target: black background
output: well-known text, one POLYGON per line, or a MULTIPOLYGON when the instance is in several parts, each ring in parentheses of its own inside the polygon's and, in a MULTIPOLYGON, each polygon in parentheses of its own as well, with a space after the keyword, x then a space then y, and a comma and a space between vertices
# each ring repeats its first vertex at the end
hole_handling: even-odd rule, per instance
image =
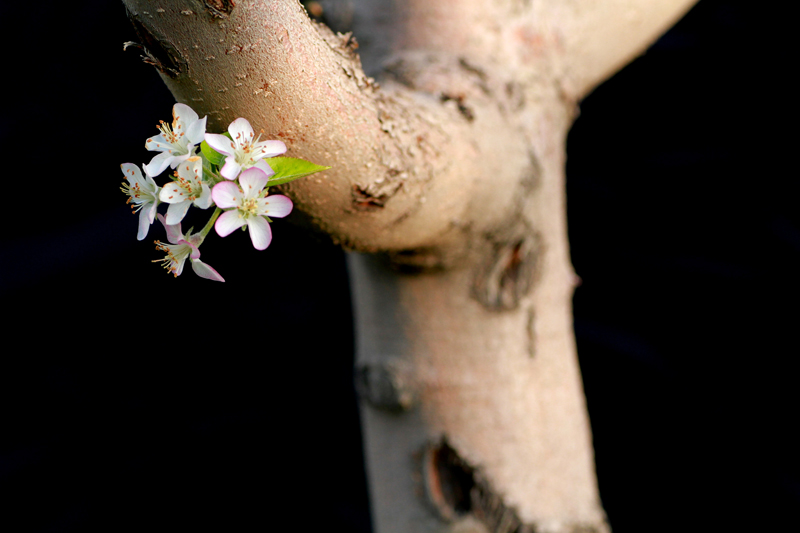
MULTIPOLYGON (((160 119, 168 119, 173 100, 154 71, 121 45, 135 38, 120 2, 48 2, 4 7, 2 139, 5 229, 0 246, 3 351, 0 371, 0 530, 9 532, 244 531, 370 531, 356 405, 350 380, 353 346, 348 285, 342 252, 282 220, 273 224, 274 242, 266 252, 253 251, 245 234, 207 240, 202 257, 227 279, 225 285, 199 279, 188 269, 177 281, 159 268, 152 240, 164 238, 157 224, 143 243, 136 240, 137 219, 124 204, 119 163, 150 161, 142 145, 160 119)), ((575 328, 595 443, 601 496, 615 533, 793 529, 790 519, 800 500, 800 467, 797 459, 796 330, 800 243, 797 171, 787 171, 789 136, 781 132, 792 116, 787 44, 778 13, 743 2, 705 0, 645 54, 587 97, 568 141, 568 197, 572 258, 583 283, 575 294, 575 328)))

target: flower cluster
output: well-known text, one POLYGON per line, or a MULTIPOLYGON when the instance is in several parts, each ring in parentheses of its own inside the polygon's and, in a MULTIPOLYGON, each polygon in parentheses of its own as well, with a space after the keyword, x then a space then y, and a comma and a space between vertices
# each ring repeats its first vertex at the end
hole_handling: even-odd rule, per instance
POLYGON ((166 254, 160 262, 176 277, 181 274, 186 258, 190 259, 193 271, 200 277, 217 281, 224 281, 217 271, 201 261, 199 248, 213 226, 222 238, 239 228, 248 230, 253 246, 259 250, 267 249, 272 239, 271 218, 286 217, 294 206, 288 197, 281 195, 269 195, 269 186, 282 184, 329 168, 298 159, 280 156, 288 150, 282 141, 260 139, 246 119, 238 118, 231 123, 226 134, 206 133, 206 117, 200 118, 189 106, 179 103, 174 106, 172 124, 160 122, 158 135, 146 140, 145 149, 159 153, 141 169, 130 162, 120 165, 126 180, 121 188, 135 212, 139 212, 138 239, 143 241, 157 216, 165 228, 169 245, 156 240, 156 249, 166 254), (202 231, 183 235, 180 224, 191 206, 205 210, 216 207, 202 231), (173 170, 170 182, 160 187, 154 179, 169 167, 173 170), (161 203, 168 204, 166 217, 156 212, 161 203))

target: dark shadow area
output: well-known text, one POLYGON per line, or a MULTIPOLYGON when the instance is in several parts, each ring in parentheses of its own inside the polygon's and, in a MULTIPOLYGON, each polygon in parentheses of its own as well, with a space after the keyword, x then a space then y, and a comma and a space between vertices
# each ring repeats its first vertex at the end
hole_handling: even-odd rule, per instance
MULTIPOLYGON (((239 231, 224 239, 211 235, 202 248, 202 259, 226 277, 226 284, 199 279, 188 266, 177 280, 161 268, 153 241, 166 239, 163 228, 156 222, 143 242, 136 241, 137 215, 132 215, 120 188, 122 162, 145 163, 154 155, 143 148, 161 118, 170 121, 173 99, 155 71, 139 59, 140 50, 123 50, 123 42, 137 39, 120 2, 46 2, 31 12, 19 6, 1 16, 29 37, 4 34, 6 95, 0 125, 6 164, 6 228, 0 244, 0 292, 5 313, 1 328, 6 341, 0 366, 0 485, 4 490, 0 531, 12 533, 187 531, 370 531, 358 419, 352 380, 353 343, 349 289, 342 252, 281 219, 273 223, 273 244, 262 253, 254 250, 247 235, 239 231)), ((183 228, 201 228, 210 213, 191 209, 183 228)))
POLYGON ((796 370, 800 251, 800 219, 797 171, 787 171, 788 155, 784 113, 773 108, 787 106, 776 96, 785 86, 788 50, 773 11, 744 2, 702 0, 692 12, 646 53, 588 97, 568 140, 568 183, 569 223, 573 263, 583 282, 574 299, 576 335, 593 430, 601 496, 615 533, 698 531, 787 531, 795 528, 793 515, 800 502, 800 468, 794 431, 798 407, 796 370))

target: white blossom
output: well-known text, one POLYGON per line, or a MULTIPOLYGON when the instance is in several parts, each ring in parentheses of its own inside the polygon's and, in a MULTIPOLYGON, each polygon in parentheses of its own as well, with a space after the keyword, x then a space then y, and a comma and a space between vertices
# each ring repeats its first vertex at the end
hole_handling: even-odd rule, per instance
POLYGON ((167 253, 164 258, 153 262, 161 262, 166 269, 176 277, 181 274, 187 257, 191 260, 192 268, 198 276, 211 280, 224 282, 224 280, 215 269, 200 261, 199 245, 202 241, 202 236, 195 234, 189 234, 185 236, 182 234, 180 224, 171 225, 167 224, 163 216, 157 215, 167 231, 168 245, 156 240, 156 249, 167 253))
POLYGON ((202 160, 198 157, 193 157, 180 164, 175 174, 176 180, 162 187, 159 197, 162 202, 170 204, 167 212, 166 223, 171 225, 178 224, 184 217, 191 204, 202 209, 206 209, 212 205, 211 190, 207 183, 202 178, 202 160))
POLYGON ((133 208, 134 212, 139 212, 139 222, 137 240, 143 240, 155 218, 156 214, 156 210, 159 203, 159 188, 145 168, 145 173, 144 177, 136 165, 129 163, 125 163, 121 165, 122 171, 128 183, 123 182, 121 190, 129 196, 127 203, 133 203, 133 208))
POLYGON ((226 156, 225 163, 220 172, 223 177, 229 180, 235 180, 242 171, 252 167, 260 168, 268 177, 275 173, 264 159, 285 153, 287 148, 282 141, 272 140, 260 141, 260 135, 255 138, 253 128, 245 118, 238 118, 227 128, 232 140, 223 135, 215 134, 206 134, 205 139, 209 146, 218 152, 226 156))
POLYGON ((158 128, 161 133, 146 140, 145 146, 147 150, 161 152, 153 158, 146 168, 151 176, 156 176, 160 174, 169 166, 174 169, 177 165, 194 155, 195 146, 202 142, 204 137, 207 118, 199 119, 197 114, 188 106, 184 104, 176 103, 173 108, 173 120, 171 125, 161 120, 158 128))

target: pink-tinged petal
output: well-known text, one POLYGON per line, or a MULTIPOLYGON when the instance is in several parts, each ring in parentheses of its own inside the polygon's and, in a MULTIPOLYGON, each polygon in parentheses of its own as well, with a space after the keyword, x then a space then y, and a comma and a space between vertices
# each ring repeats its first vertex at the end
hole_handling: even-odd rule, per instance
POLYGON ((171 225, 179 224, 182 220, 186 214, 191 204, 190 199, 185 201, 171 204, 168 209, 166 219, 166 224, 171 225))
POLYGON ((199 246, 203 243, 204 237, 199 233, 195 233, 193 234, 189 234, 184 237, 184 241, 185 240, 197 248, 198 248, 197 256, 193 258, 199 258, 199 246))
POLYGON ((161 174, 172 162, 175 156, 170 153, 165 151, 155 156, 148 165, 145 165, 146 172, 151 176, 156 176, 161 174))
POLYGON ((198 259, 192 259, 192 268, 197 275, 203 278, 222 282, 226 281, 219 274, 215 269, 204 263, 198 259))
POLYGON ((242 172, 239 178, 239 182, 244 192, 244 197, 249 199, 255 197, 266 185, 268 181, 268 176, 260 169, 253 167, 242 172))
POLYGON ((234 141, 238 146, 246 142, 250 142, 254 135, 254 131, 249 122, 244 118, 238 118, 229 125, 228 131, 234 141))
POLYGON ((235 149, 235 144, 224 135, 205 133, 205 140, 210 147, 222 154, 228 156, 233 156, 235 149))
POLYGON ((186 134, 190 144, 196 145, 200 143, 204 139, 207 117, 204 117, 203 119, 195 121, 189 125, 186 134))
POLYGON ((241 203, 243 199, 243 195, 236 183, 232 182, 221 182, 214 186, 211 192, 212 199, 217 206, 224 209, 238 207, 241 203))
POLYGON ((281 218, 290 214, 293 208, 293 203, 289 198, 283 195, 270 195, 265 198, 265 214, 270 217, 281 218))
POLYGON ((259 250, 263 250, 268 247, 272 239, 272 233, 268 222, 262 216, 250 216, 247 220, 248 229, 253 246, 259 250))
POLYGON ((269 140, 258 143, 260 151, 263 155, 260 157, 274 157, 282 154, 286 152, 287 148, 285 144, 281 141, 277 140, 269 140))
POLYGON ((267 162, 266 160, 260 159, 255 163, 254 168, 257 168, 263 171, 267 177, 272 176, 276 173, 267 162))
POLYGON ((224 237, 228 235, 245 224, 245 219, 239 215, 238 210, 231 210, 220 215, 215 224, 215 229, 220 237, 224 237))
POLYGON ((241 171, 241 166, 238 164, 233 156, 228 156, 225 161, 224 167, 220 170, 220 174, 225 178, 229 180, 235 180, 238 176, 241 171))
POLYGON ((182 239, 178 241, 178 244, 186 246, 190 249, 189 251, 191 259, 198 259, 200 256, 199 248, 195 244, 189 240, 182 239))
POLYGON ((160 221, 166 230, 168 242, 172 244, 176 244, 180 241, 185 239, 182 233, 180 224, 168 225, 163 215, 159 214, 157 216, 159 221, 160 221))

